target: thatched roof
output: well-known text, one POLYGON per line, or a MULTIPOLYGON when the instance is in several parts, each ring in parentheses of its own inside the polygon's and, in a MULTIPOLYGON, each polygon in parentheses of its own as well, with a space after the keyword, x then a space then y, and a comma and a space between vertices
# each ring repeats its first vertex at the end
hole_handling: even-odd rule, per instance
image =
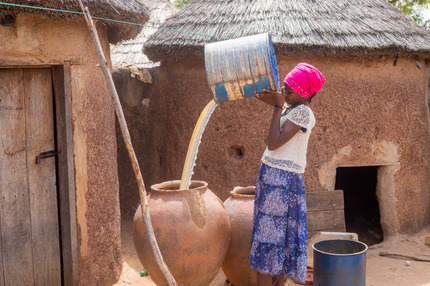
MULTIPOLYGON (((121 66, 124 63, 133 64, 142 67, 149 68, 160 64, 159 63, 155 63, 149 60, 146 55, 142 52, 143 44, 149 37, 152 34, 157 30, 156 28, 144 27, 136 38, 119 43, 115 45, 111 45, 111 59, 113 65, 121 66)), ((149 10, 149 15, 150 17, 147 25, 156 27, 165 22, 167 18, 179 10, 176 6, 172 5, 169 0, 141 0, 149 10)))
MULTIPOLYGON (((327 56, 342 55, 351 56, 408 55, 415 56, 430 57, 430 36, 428 32, 416 24, 386 0, 325 0, 321 1, 311 0, 191 0, 187 5, 161 26, 166 28, 225 38, 235 38, 268 32, 271 34, 275 49, 276 55, 302 55, 311 54, 327 56)), ((171 58, 194 57, 203 57, 205 44, 219 39, 164 30, 160 30, 153 34, 144 45, 144 51, 152 61, 158 61, 171 58)))
MULTIPOLYGON (((147 7, 137 0, 82 0, 83 4, 88 7, 92 16, 143 24, 147 21, 149 17, 147 7)), ((19 7, 0 5, 0 19, 6 15, 31 14, 63 21, 81 19, 83 20, 83 15, 79 14, 68 13, 53 11, 19 7)), ((11 3, 23 5, 51 8, 62 10, 77 11, 81 11, 78 0, 2 0, 1 2, 11 3)), ((108 34, 110 43, 116 43, 123 40, 133 38, 141 31, 142 27, 140 26, 123 24, 109 21, 100 21, 104 23, 108 30, 108 34)))

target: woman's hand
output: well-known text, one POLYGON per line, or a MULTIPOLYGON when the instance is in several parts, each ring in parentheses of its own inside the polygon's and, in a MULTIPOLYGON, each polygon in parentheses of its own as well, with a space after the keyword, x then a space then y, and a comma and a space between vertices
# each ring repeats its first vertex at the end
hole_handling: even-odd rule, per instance
POLYGON ((283 106, 285 101, 285 97, 279 92, 274 90, 270 90, 264 89, 262 90, 265 92, 257 94, 256 98, 270 105, 274 106, 276 105, 283 106))

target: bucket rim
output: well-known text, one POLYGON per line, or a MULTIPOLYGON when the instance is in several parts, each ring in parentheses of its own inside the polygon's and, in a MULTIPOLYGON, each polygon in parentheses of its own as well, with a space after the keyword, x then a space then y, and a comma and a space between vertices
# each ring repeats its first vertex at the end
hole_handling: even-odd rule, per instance
POLYGON ((368 245, 360 241, 351 240, 343 239, 337 239, 335 240, 325 240, 319 241, 315 243, 312 245, 312 249, 317 252, 320 253, 327 255, 334 256, 352 256, 359 255, 365 253, 368 249, 368 245), (358 252, 345 254, 338 254, 326 252, 318 249, 314 246, 317 244, 325 241, 346 241, 356 243, 363 245, 365 246, 364 250, 358 252))

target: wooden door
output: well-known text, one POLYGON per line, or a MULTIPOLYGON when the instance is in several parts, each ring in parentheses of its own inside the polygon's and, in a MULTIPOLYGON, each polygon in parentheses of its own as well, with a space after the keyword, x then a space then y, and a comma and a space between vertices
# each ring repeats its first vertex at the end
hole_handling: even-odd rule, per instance
POLYGON ((36 156, 43 152, 55 149, 54 117, 51 69, 0 69, 0 223, 0 286, 7 285, 61 285, 61 272, 59 226, 57 200, 56 174, 55 157, 40 159, 40 164, 36 164, 36 156))

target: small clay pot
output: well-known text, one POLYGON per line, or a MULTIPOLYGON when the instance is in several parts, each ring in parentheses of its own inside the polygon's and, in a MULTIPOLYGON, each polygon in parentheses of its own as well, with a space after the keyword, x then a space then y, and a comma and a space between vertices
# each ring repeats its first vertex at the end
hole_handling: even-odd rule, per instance
POLYGON ((250 269, 250 256, 253 221, 253 214, 255 191, 255 186, 249 186, 247 187, 235 187, 230 196, 224 203, 228 214, 230 218, 232 235, 229 247, 226 256, 222 265, 222 269, 228 280, 235 286, 252 286, 257 285, 257 277, 256 271, 250 269))
MULTIPOLYGON (((162 255, 166 264, 178 285, 200 286, 209 285, 218 272, 226 254, 230 240, 231 232, 229 217, 223 204, 215 194, 208 189, 206 181, 192 181, 189 190, 179 190, 180 180, 175 181, 169 181, 151 186, 151 193, 148 197, 149 211, 155 235, 162 255)), ((134 215, 133 230, 134 244, 138 257, 144 268, 156 285, 168 285, 154 258, 145 230, 140 207, 139 207, 134 215)))

